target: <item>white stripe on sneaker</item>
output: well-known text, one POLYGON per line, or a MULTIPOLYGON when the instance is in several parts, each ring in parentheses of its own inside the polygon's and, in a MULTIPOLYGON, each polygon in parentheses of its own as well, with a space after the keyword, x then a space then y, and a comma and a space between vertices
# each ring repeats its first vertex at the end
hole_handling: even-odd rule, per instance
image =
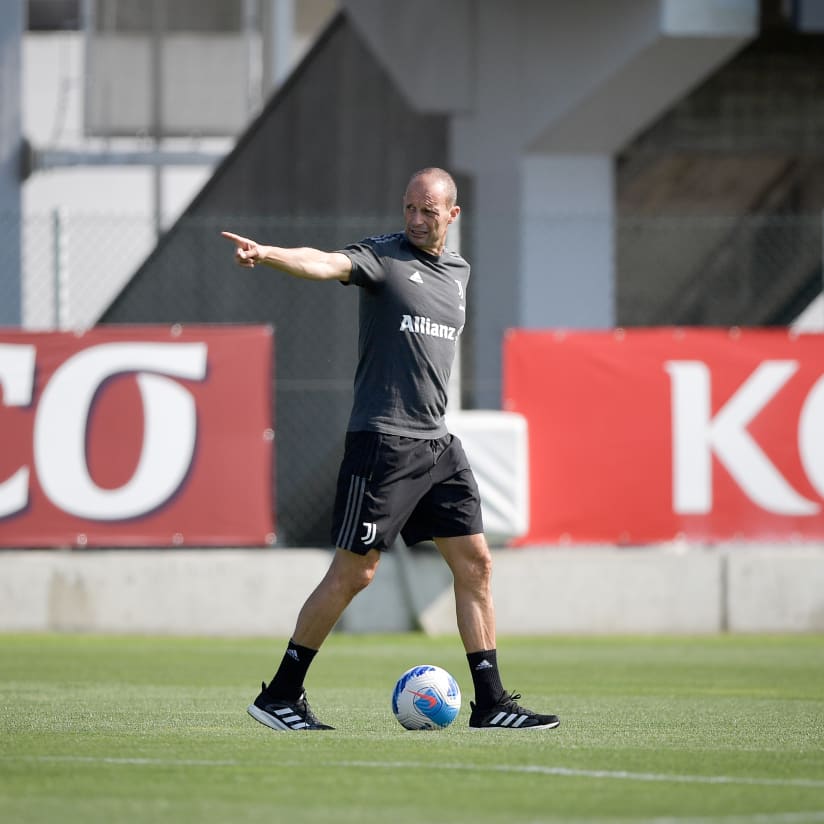
POLYGON ((274 715, 266 712, 262 710, 252 703, 247 708, 248 714, 260 723, 276 731, 285 731, 290 729, 287 725, 274 715))
MULTIPOLYGON (((496 727, 519 728, 529 720, 530 716, 526 714, 508 713, 502 711, 488 721, 489 727, 496 727)), ((540 725, 544 728, 552 725, 540 725)))
POLYGON ((252 704, 247 709, 248 713, 256 720, 272 729, 279 731, 294 730, 301 730, 308 726, 306 722, 290 708, 284 708, 277 710, 273 713, 263 710, 252 704), (289 717, 282 717, 287 714, 289 717))

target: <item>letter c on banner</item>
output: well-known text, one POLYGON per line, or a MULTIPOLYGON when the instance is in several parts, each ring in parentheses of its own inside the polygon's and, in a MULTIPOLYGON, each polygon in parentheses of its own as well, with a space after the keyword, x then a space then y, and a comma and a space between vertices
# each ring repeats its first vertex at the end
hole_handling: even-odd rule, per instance
POLYGON ((67 360, 51 377, 39 400, 34 429, 34 462, 43 492, 58 507, 72 515, 98 520, 115 520, 139 516, 161 505, 176 491, 191 465, 197 430, 196 407, 191 393, 170 377, 201 380, 206 376, 207 348, 206 343, 147 343, 131 342, 102 344, 86 349, 67 360), (144 438, 137 467, 131 479, 118 489, 103 489, 89 475, 85 447, 89 413, 96 394, 107 379, 122 373, 136 373, 144 414, 144 438))
MULTIPOLYGON (((31 403, 35 370, 36 348, 32 345, 0 344, 0 387, 3 393, 4 405, 23 407, 31 403)), ((23 509, 28 501, 29 467, 21 467, 6 480, 0 479, 0 517, 4 517, 23 509)))

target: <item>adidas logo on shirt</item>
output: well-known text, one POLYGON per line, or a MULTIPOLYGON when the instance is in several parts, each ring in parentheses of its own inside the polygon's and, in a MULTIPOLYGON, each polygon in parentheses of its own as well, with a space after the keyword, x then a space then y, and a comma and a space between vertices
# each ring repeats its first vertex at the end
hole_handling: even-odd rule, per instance
POLYGON ((409 280, 415 283, 419 284, 423 284, 423 279, 419 272, 415 271, 409 278, 409 280))

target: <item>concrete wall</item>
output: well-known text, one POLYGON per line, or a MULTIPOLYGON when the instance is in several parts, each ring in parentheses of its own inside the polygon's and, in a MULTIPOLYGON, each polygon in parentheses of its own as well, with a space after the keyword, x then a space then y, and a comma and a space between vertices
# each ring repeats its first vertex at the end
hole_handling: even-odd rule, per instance
MULTIPOLYGON (((791 633, 824 631, 824 546, 730 546, 719 548, 658 547, 618 549, 603 547, 496 550, 494 584, 499 634, 672 633, 762 632, 791 633)), ((331 552, 321 549, 94 551, 29 550, 0 552, 0 631, 42 631, 270 636, 289 636, 300 605, 325 572, 331 552)), ((436 551, 415 548, 406 557, 390 553, 384 557, 375 582, 352 602, 338 629, 353 633, 405 631, 420 626, 431 634, 456 634, 451 576, 436 551), (411 587, 404 586, 404 569, 410 573, 411 587)))

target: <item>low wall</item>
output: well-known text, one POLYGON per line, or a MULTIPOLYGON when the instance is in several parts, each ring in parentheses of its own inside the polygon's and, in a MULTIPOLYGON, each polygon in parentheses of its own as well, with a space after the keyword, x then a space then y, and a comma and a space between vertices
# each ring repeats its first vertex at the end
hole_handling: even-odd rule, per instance
MULTIPOLYGON (((809 632, 824 631, 824 546, 730 546, 718 548, 673 547, 629 548, 595 547, 495 550, 494 590, 500 634, 622 633, 809 632)), ((259 549, 207 550, 9 550, 0 552, 0 631, 77 631, 81 632, 289 636, 300 605, 327 569, 329 549, 259 549)), ((402 631, 419 627, 435 635, 456 633, 450 573, 434 549, 418 549, 385 555, 373 584, 355 599, 341 621, 340 630, 354 633, 402 631)))

